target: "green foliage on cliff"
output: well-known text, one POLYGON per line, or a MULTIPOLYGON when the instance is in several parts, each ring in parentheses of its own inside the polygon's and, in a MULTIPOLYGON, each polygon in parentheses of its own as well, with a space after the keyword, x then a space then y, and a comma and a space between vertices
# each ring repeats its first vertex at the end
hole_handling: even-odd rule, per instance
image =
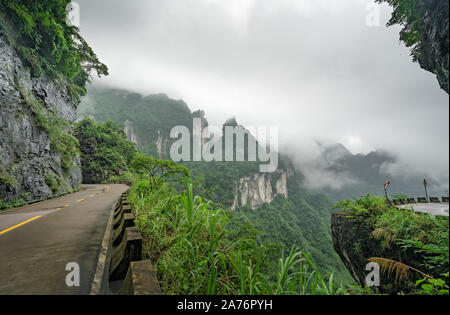
MULTIPOLYGON (((363 219, 373 238, 380 242, 380 247, 387 251, 394 246, 398 247, 403 251, 413 251, 420 259, 423 263, 418 268, 438 278, 448 271, 449 265, 449 221, 448 217, 442 216, 436 216, 425 213, 416 212, 406 209, 397 209, 390 205, 381 197, 367 195, 361 199, 357 199, 342 201, 335 205, 335 208, 339 208, 345 212, 348 216, 353 218, 358 217, 363 219)), ((447 277, 447 290, 448 288, 448 275, 447 277)))
POLYGON ((45 116, 42 127, 43 126, 47 131, 50 139, 51 147, 54 151, 61 153, 61 165, 64 170, 68 170, 72 168, 74 164, 74 159, 79 153, 79 143, 77 139, 73 136, 71 131, 72 125, 71 123, 55 114, 56 113, 50 113, 45 116))
POLYGON ((122 127, 114 122, 97 123, 91 119, 87 118, 75 124, 74 133, 80 144, 82 172, 85 183, 102 183, 112 176, 120 175, 127 171, 131 162, 135 156, 137 152, 134 144, 126 140, 126 137, 122 127))
POLYGON ((388 206, 383 198, 376 196, 372 196, 369 194, 364 197, 344 200, 337 203, 332 207, 335 209, 340 209, 348 212, 353 215, 371 215, 369 214, 376 215, 382 213, 383 210, 387 210, 388 206))
POLYGON ((159 136, 163 139, 169 139, 170 132, 173 126, 186 126, 191 129, 192 127, 192 120, 191 111, 183 101, 170 99, 165 94, 151 95, 145 97, 139 94, 120 90, 106 90, 95 87, 90 87, 87 96, 80 105, 78 111, 78 116, 91 116, 98 121, 106 121, 110 120, 124 125, 126 120, 132 122, 134 131, 138 137, 139 147, 143 153, 157 157, 158 155, 156 144, 159 136))
POLYGON ((75 158, 79 153, 78 149, 79 145, 78 141, 72 134, 72 124, 57 114, 55 109, 51 111, 46 110, 45 106, 42 101, 30 93, 25 92, 25 90, 22 86, 18 85, 18 89, 21 94, 24 101, 29 107, 34 117, 34 120, 37 126, 46 130, 49 138, 52 150, 59 153, 61 156, 61 167, 66 171, 73 167, 75 158))
POLYGON ((411 55, 414 61, 417 61, 421 53, 420 46, 422 31, 423 20, 426 10, 432 7, 437 2, 434 0, 376 0, 376 2, 381 3, 385 2, 393 7, 393 11, 392 16, 387 25, 390 26, 398 24, 403 27, 400 33, 400 40, 404 42, 406 46, 411 49, 411 55))
POLYGON ((1 171, 0 172, 0 184, 7 184, 11 185, 14 184, 15 180, 11 176, 7 175, 6 174, 6 171, 1 171))
POLYGON ((390 243, 395 243, 399 244, 404 248, 411 248, 417 253, 424 256, 428 264, 427 268, 436 269, 440 272, 448 271, 449 263, 449 222, 448 217, 440 216, 432 216, 428 214, 389 208, 376 217, 373 235, 381 241, 384 247, 389 247, 390 243))
POLYGON ((107 67, 99 61, 92 49, 80 35, 77 28, 66 23, 67 12, 66 7, 71 0, 43 0, 39 1, 17 0, 0 0, 0 29, 7 34, 9 39, 27 65, 31 67, 34 76, 39 76, 42 72, 53 78, 62 76, 70 82, 70 91, 75 100, 85 94, 85 86, 93 70, 100 76, 109 74, 107 67))

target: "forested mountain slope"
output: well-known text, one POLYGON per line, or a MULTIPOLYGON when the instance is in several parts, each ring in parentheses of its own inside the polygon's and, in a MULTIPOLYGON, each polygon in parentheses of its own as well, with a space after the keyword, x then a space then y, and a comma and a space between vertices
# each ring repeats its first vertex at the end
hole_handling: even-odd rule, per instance
MULTIPOLYGON (((300 186, 302 175, 295 172, 289 159, 281 154, 277 172, 271 173, 260 173, 258 162, 181 162, 191 171, 198 193, 204 193, 214 201, 223 205, 225 209, 235 209, 231 214, 232 220, 229 227, 235 236, 255 232, 254 239, 261 244, 272 244, 275 248, 274 257, 279 256, 283 250, 287 251, 294 245, 311 253, 317 264, 325 271, 335 271, 338 278, 344 281, 350 280, 348 273, 333 249, 329 228, 332 203, 326 196, 319 194, 310 194, 300 186)), ((86 98, 82 102, 78 111, 79 118, 88 116, 99 121, 112 120, 122 125, 127 132, 129 140, 135 140, 137 147, 145 153, 167 159, 172 141, 169 136, 173 126, 183 125, 192 130, 193 117, 201 117, 205 128, 207 121, 202 110, 192 113, 184 102, 173 100, 162 94, 158 95, 142 96, 138 94, 120 90, 90 87, 86 98)), ((225 123, 234 125, 236 122, 233 118, 225 123)))

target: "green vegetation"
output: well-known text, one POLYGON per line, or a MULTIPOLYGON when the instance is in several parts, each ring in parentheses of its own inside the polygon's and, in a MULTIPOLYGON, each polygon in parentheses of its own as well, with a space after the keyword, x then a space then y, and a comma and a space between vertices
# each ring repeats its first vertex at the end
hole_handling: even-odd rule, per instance
POLYGON ((24 61, 32 70, 33 76, 39 76, 43 73, 54 79, 63 77, 69 81, 69 89, 76 103, 80 96, 85 94, 85 85, 88 81, 91 72, 95 71, 99 76, 108 74, 108 68, 99 61, 92 49, 80 35, 77 28, 66 23, 67 12, 66 7, 71 0, 46 0, 38 1, 16 0, 0 0, 0 29, 7 35, 10 42, 17 50, 24 61))
MULTIPOLYGON (((417 285, 421 285, 417 293, 426 294, 437 288, 443 293, 444 288, 440 285, 443 280, 446 284, 447 294, 448 290, 449 246, 449 221, 447 217, 441 216, 434 216, 424 213, 420 213, 404 209, 397 209, 391 206, 381 197, 367 195, 361 199, 345 200, 336 204, 334 208, 339 208, 348 213, 349 217, 355 217, 359 216, 364 218, 366 225, 370 228, 372 237, 380 242, 381 248, 385 249, 389 249, 393 246, 398 246, 403 251, 411 251, 421 258, 423 262, 420 267, 428 274, 444 278, 445 280, 428 276, 422 281, 418 281, 417 285)), ((376 258, 381 262, 385 263, 387 271, 400 270, 404 273, 408 270, 414 268, 386 258, 376 258)), ((419 273, 425 274, 425 272, 419 271, 419 273)))
POLYGON ((82 172, 83 178, 85 183, 101 183, 113 176, 119 176, 125 173, 128 169, 131 162, 137 153, 137 151, 134 144, 126 140, 125 134, 121 126, 113 122, 97 123, 91 119, 86 118, 76 124, 74 130, 74 135, 78 140, 80 145, 82 172))
POLYGON ((64 170, 68 170, 72 168, 74 164, 73 160, 79 153, 79 143, 77 139, 70 133, 71 127, 71 123, 64 119, 58 116, 54 113, 51 113, 45 116, 46 118, 42 126, 47 130, 51 145, 52 150, 61 153, 61 165, 64 170))
POLYGON ((143 173, 149 177, 151 185, 151 187, 156 187, 160 183, 164 181, 168 181, 172 177, 176 175, 181 174, 185 176, 190 177, 190 173, 188 169, 172 161, 166 160, 161 160, 148 156, 138 154, 131 163, 131 167, 138 172, 143 173))
POLYGON ((129 199, 136 214, 136 223, 144 237, 144 249, 148 259, 152 261, 165 294, 333 294, 345 292, 336 285, 333 273, 325 273, 313 263, 306 251, 298 252, 293 245, 287 257, 282 254, 283 250, 273 244, 263 241, 259 242, 245 233, 239 235, 232 232, 231 228, 234 223, 230 218, 231 213, 209 199, 195 195, 188 168, 170 161, 166 161, 143 155, 135 150, 134 145, 127 141, 121 127, 112 122, 96 123, 90 119, 85 119, 76 124, 75 133, 81 142, 82 160, 89 158, 88 170, 96 174, 107 172, 101 179, 127 182, 132 186, 129 199), (101 152, 108 150, 113 155, 124 148, 129 154, 128 159, 119 163, 121 172, 116 171, 117 163, 100 165, 96 160, 106 158, 101 152), (89 169, 90 165, 97 165, 97 168, 89 169))
MULTIPOLYGON (((301 175, 288 179, 288 199, 280 196, 255 211, 245 207, 234 212, 227 209, 233 199, 236 179, 257 173, 257 163, 235 162, 193 162, 178 164, 137 153, 133 155, 119 174, 109 177, 109 181, 124 182, 132 186, 129 198, 137 217, 136 221, 145 239, 145 254, 153 263, 164 292, 171 294, 371 294, 369 290, 357 286, 349 287, 350 276, 333 249, 329 229, 332 202, 323 195, 309 193, 300 188, 301 175), (188 183, 184 189, 180 179, 188 183)), ((174 124, 169 122, 166 115, 176 108, 176 102, 161 96, 144 98, 138 95, 122 91, 113 90, 88 97, 89 107, 82 107, 95 117, 112 118, 121 123, 128 119, 132 122, 140 144, 147 152, 155 152, 156 148, 151 149, 159 136, 163 137, 174 124), (148 114, 152 122, 145 119, 145 115, 134 116, 140 110, 148 114), (111 101, 112 113, 106 111, 107 101, 111 101), (167 124, 163 132, 158 132, 163 120, 167 124), (167 108, 167 113, 160 118, 162 109, 167 108), (146 134, 151 128, 151 136, 147 138, 146 134), (156 98, 160 103, 152 103, 156 98), (150 137, 154 142, 146 142, 150 137)), ((439 261, 447 258, 437 253, 444 248, 443 235, 436 235, 429 240, 411 237, 421 235, 417 232, 427 226, 413 220, 417 215, 409 211, 390 209, 382 198, 368 196, 360 199, 343 201, 338 205, 345 209, 350 217, 362 216, 368 219, 379 234, 374 233, 381 244, 390 240, 401 247, 414 246, 414 250, 430 250, 426 246, 439 246, 428 262, 440 269, 439 261), (394 217, 397 213, 412 215, 404 218, 394 217), (411 240, 423 242, 422 249, 418 243, 411 244, 411 240), (399 223, 395 225, 389 219, 399 223)), ((178 121, 192 121, 192 115, 188 109, 178 121)), ((426 220, 441 220, 416 214, 426 220)), ((282 167, 288 167, 287 161, 281 161, 282 167)), ((430 284, 428 279, 417 286, 430 284)), ((270 178, 273 186, 277 178, 270 178)), ((119 137, 126 139, 121 131, 119 137)), ((97 173, 103 168, 99 165, 97 173)))
POLYGON ((237 179, 255 174, 259 172, 259 164, 255 162, 220 162, 213 161, 209 162, 189 162, 181 163, 190 170, 194 179, 198 187, 206 188, 208 193, 208 197, 215 201, 223 204, 230 208, 234 200, 234 189, 237 179))
MULTIPOLYGON (((7 39, 11 47, 16 50, 26 70, 30 72, 32 78, 45 77, 56 83, 56 89, 64 89, 62 93, 69 94, 74 105, 78 104, 81 96, 85 95, 86 91, 85 86, 94 71, 100 76, 108 74, 107 67, 99 61, 96 55, 80 35, 77 28, 66 24, 67 10, 70 0, 49 0, 37 1, 15 0, 0 0, 0 36, 7 39)), ((67 176, 79 154, 77 139, 71 134, 72 123, 60 117, 56 108, 51 108, 41 99, 43 95, 35 95, 33 91, 23 85, 24 78, 16 76, 13 83, 20 93, 27 108, 18 114, 31 114, 33 119, 37 126, 45 130, 49 138, 52 152, 60 153, 62 173, 61 177, 51 173, 45 174, 45 181, 54 194, 58 193, 61 188, 67 187, 67 176)), ((20 204, 31 197, 25 193, 22 198, 12 203, 3 202, 3 206, 8 207, 20 204)), ((0 179, 1 184, 14 185, 14 179, 6 175, 0 179)))
POLYGON ((56 108, 51 111, 47 111, 41 100, 37 99, 29 93, 26 93, 23 87, 19 85, 18 87, 23 99, 29 107, 33 115, 37 126, 46 130, 49 138, 52 150, 61 154, 61 165, 64 171, 73 168, 73 160, 79 153, 78 149, 79 145, 78 140, 71 134, 72 124, 68 121, 56 114, 56 108))
POLYGON ((435 1, 433 0, 423 0, 419 1, 415 0, 376 0, 376 2, 381 3, 385 2, 393 7, 393 11, 392 16, 387 25, 390 26, 398 24, 404 28, 400 32, 400 40, 404 42, 406 46, 411 49, 411 55, 414 61, 417 61, 421 53, 421 47, 423 19, 427 9, 430 8, 435 1))
POLYGON ((45 181, 47 185, 52 191, 53 194, 56 194, 59 190, 59 185, 60 187, 59 181, 57 177, 54 173, 47 173, 45 176, 45 181))
POLYGON ((23 198, 19 198, 19 199, 8 202, 4 201, 5 200, 0 200, 0 210, 3 210, 18 207, 22 206, 25 204, 25 200, 23 198))
MULTIPOLYGON (((323 274, 333 269, 336 280, 347 285, 353 281, 332 247, 331 237, 328 231, 331 213, 331 202, 323 196, 310 194, 300 190, 294 180, 290 180, 288 184, 289 190, 289 199, 279 195, 269 204, 264 205, 256 211, 248 208, 239 209, 230 213, 231 223, 229 229, 233 237, 244 235, 254 240, 259 245, 271 246, 273 258, 280 255, 285 251, 293 246, 309 253, 323 274)), ((277 267, 272 265, 267 268, 273 271, 277 267)))
POLYGON ((435 279, 428 277, 416 281, 416 285, 420 288, 422 294, 427 295, 449 295, 449 285, 448 287, 449 272, 447 272, 442 274, 443 278, 447 280, 439 279, 435 279))
POLYGON ((145 254, 153 263, 162 287, 164 294, 331 294, 346 293, 343 289, 338 288, 333 279, 333 274, 324 277, 320 270, 316 267, 307 254, 292 249, 287 257, 280 258, 272 276, 265 273, 264 266, 268 258, 272 259, 269 248, 257 245, 253 239, 246 238, 232 239, 227 231, 229 218, 226 212, 209 200, 194 195, 192 185, 189 180, 185 178, 186 188, 183 193, 178 192, 173 185, 161 180, 149 191, 150 185, 145 185, 145 176, 141 174, 131 189, 129 199, 137 216, 136 222, 145 238, 145 254))
POLYGON ((6 184, 13 185, 15 182, 14 178, 13 178, 10 176, 3 173, 0 173, 0 184, 6 184))
POLYGON ((106 121, 110 120, 118 123, 122 125, 128 120, 133 123, 133 128, 138 137, 139 149, 145 154, 159 157, 157 150, 156 143, 159 136, 168 140, 173 126, 182 125, 192 129, 192 119, 191 112, 184 102, 170 99, 165 94, 152 95, 145 97, 139 94, 120 90, 105 90, 94 87, 90 87, 87 96, 80 105, 78 112, 78 116, 91 116, 98 121, 106 121))
MULTIPOLYGON (((332 247, 329 226, 332 202, 321 194, 310 194, 300 187, 301 175, 291 178, 288 183, 288 198, 279 197, 269 204, 255 211, 245 208, 232 212, 225 210, 230 220, 227 229, 232 240, 242 237, 253 240, 253 246, 266 248, 271 258, 266 260, 264 266, 259 266, 272 279, 276 279, 277 259, 283 251, 287 252, 294 246, 309 254, 325 275, 328 270, 335 270, 335 278, 343 283, 350 283, 351 277, 332 247)), ((138 94, 119 90, 104 90, 97 87, 90 87, 87 96, 79 106, 78 116, 91 116, 100 121, 107 121, 111 119, 123 125, 127 119, 131 122, 138 141, 138 146, 144 154, 157 155, 156 143, 159 137, 163 141, 169 141, 170 128, 182 124, 192 130, 192 117, 203 117, 203 113, 199 111, 192 113, 184 102, 173 100, 164 95, 152 95, 145 97, 138 94)), ((213 202, 229 210, 234 200, 235 186, 239 178, 252 176, 259 173, 259 162, 211 162, 182 162, 181 165, 187 168, 192 176, 193 193, 213 202)), ((128 171, 119 176, 110 178, 110 182, 123 182, 129 184, 133 184, 133 176, 128 171)), ((290 166, 289 161, 280 154, 279 169, 287 170, 290 166)), ((273 188, 279 176, 275 173, 269 176, 273 188)), ((237 125, 236 119, 230 119, 224 124, 237 125)), ((183 188, 178 182, 173 185, 179 190, 183 188)), ((166 148, 162 148, 166 154, 170 147, 170 141, 166 148)))
POLYGON ((383 198, 376 196, 372 196, 369 194, 359 199, 356 198, 352 199, 348 199, 343 201, 339 201, 333 208, 337 209, 341 209, 347 212, 352 215, 361 215, 378 214, 389 208, 383 198))

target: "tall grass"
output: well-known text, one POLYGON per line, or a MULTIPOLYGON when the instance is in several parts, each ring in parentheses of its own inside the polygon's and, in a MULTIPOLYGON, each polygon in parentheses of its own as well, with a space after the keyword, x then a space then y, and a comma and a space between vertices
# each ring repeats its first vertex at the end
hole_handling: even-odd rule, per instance
POLYGON ((249 294, 253 295, 266 294, 333 294, 340 293, 334 285, 332 275, 328 277, 322 275, 307 254, 292 248, 288 255, 279 259, 275 282, 269 275, 261 273, 261 264, 264 258, 263 250, 245 251, 240 250, 243 240, 229 240, 225 229, 230 220, 225 212, 215 206, 213 202, 193 195, 192 184, 188 182, 183 193, 178 193, 170 184, 162 183, 147 193, 147 185, 140 183, 132 187, 129 198, 137 215, 136 222, 145 238, 144 246, 146 255, 153 263, 162 287, 164 294, 249 294))

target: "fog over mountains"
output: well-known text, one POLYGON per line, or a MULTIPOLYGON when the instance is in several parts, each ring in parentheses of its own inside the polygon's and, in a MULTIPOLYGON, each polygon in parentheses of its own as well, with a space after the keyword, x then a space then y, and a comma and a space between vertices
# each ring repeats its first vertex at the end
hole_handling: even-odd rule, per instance
POLYGON ((327 194, 336 200, 351 198, 357 198, 369 194, 384 195, 383 185, 387 179, 391 182, 388 191, 390 196, 401 194, 412 197, 425 196, 423 178, 427 178, 429 194, 437 196, 448 196, 448 182, 442 181, 419 169, 406 167, 400 169, 397 158, 392 154, 384 150, 372 151, 367 154, 353 154, 341 144, 327 145, 317 144, 321 154, 314 159, 301 160, 296 153, 289 152, 294 163, 304 176, 304 185, 310 189, 319 191, 327 194))
MULTIPOLYGON (((283 138, 284 133, 279 134, 279 152, 284 156, 289 158, 290 162, 303 179, 300 184, 309 190, 326 194, 336 201, 349 198, 355 198, 368 194, 384 196, 383 184, 388 179, 391 183, 388 190, 389 195, 402 194, 413 197, 424 196, 423 179, 426 178, 429 184, 428 188, 431 195, 438 196, 448 196, 448 183, 445 179, 446 173, 440 177, 436 177, 422 169, 401 166, 398 156, 386 150, 375 150, 365 154, 354 154, 342 144, 336 143, 322 143, 310 138, 307 146, 303 142, 289 142, 290 138, 283 138)), ((196 110, 181 100, 174 100, 163 94, 143 96, 133 92, 117 89, 112 89, 96 84, 88 88, 88 95, 79 107, 78 112, 78 117, 88 116, 102 120, 111 119, 124 124, 129 123, 128 117, 136 117, 130 126, 137 134, 133 136, 138 140, 138 146, 156 156, 161 156, 160 150, 166 151, 170 150, 168 139, 172 127, 177 125, 192 126, 192 117, 190 112, 196 110), (156 142, 158 148, 153 148, 156 142), (139 110, 140 114, 134 111, 139 110)), ((201 109, 196 112, 201 114, 207 125, 210 112, 205 113, 201 109)), ((241 125, 239 117, 223 119, 222 125, 231 120, 241 125)))
POLYGON ((327 169, 327 159, 319 158, 327 146, 341 143, 353 154, 368 154, 373 151, 386 151, 395 158, 395 163, 383 163, 383 172, 406 178, 412 174, 433 179, 448 188, 449 158, 449 116, 448 95, 440 89, 435 76, 412 62, 408 50, 398 39, 399 26, 385 27, 392 10, 386 5, 375 5, 380 15, 379 25, 369 27, 366 22, 369 11, 375 9, 373 0, 340 0, 338 6, 336 0, 225 0, 152 0, 108 1, 107 14, 99 15, 105 5, 103 1, 79 0, 81 12, 81 32, 110 70, 111 75, 95 83, 138 92, 144 95, 163 93, 174 99, 182 99, 193 109, 204 109, 211 125, 220 126, 229 117, 236 116, 240 124, 247 126, 278 126, 280 131, 280 145, 289 149, 310 179, 308 183, 315 187, 335 187, 358 179, 348 174, 327 169))

